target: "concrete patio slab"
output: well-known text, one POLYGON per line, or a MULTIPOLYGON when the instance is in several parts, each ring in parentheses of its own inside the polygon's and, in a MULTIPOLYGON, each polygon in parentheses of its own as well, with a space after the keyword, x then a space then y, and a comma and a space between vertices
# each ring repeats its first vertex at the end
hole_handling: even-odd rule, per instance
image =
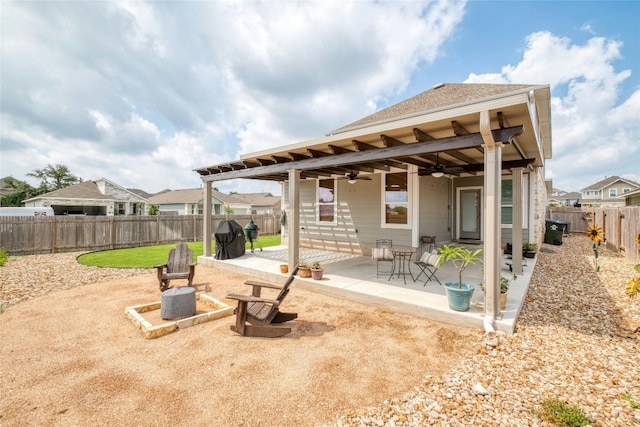
MULTIPOLYGON (((381 308, 391 311, 412 315, 448 324, 483 329, 484 294, 477 285, 482 282, 482 265, 471 265, 463 272, 463 281, 476 286, 469 311, 460 313, 449 308, 444 288, 435 281, 414 281, 408 276, 405 284, 403 278, 385 276, 376 278, 376 260, 364 256, 314 249, 302 249, 300 258, 310 262, 319 260, 325 270, 322 281, 297 277, 292 285, 312 291, 381 308)), ((288 261, 288 248, 284 246, 266 247, 262 251, 250 252, 236 259, 217 260, 213 257, 198 256, 198 264, 210 266, 249 275, 272 283, 283 283, 287 275, 280 273, 279 266, 288 261)), ((509 288, 507 304, 500 319, 496 320, 496 329, 511 334, 515 331, 516 323, 527 293, 531 275, 537 259, 525 259, 526 266, 509 288)), ((457 272, 451 263, 446 263, 436 271, 436 275, 442 283, 457 282, 457 272)), ((507 257, 503 256, 501 267, 503 277, 511 277, 507 263, 507 257)), ((419 271, 411 262, 411 271, 414 278, 419 271)), ((478 249, 476 244, 470 247, 478 249)))

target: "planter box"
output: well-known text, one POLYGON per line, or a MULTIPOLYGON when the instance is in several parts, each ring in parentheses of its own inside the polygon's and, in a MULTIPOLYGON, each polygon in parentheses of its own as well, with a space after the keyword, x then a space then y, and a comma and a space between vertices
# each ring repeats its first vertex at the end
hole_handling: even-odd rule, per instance
POLYGON ((198 324, 218 319, 232 315, 234 308, 233 307, 205 294, 197 293, 196 298, 202 309, 197 311, 195 315, 182 319, 168 322, 162 321, 154 325, 150 320, 152 317, 159 317, 161 306, 160 302, 132 306, 125 308, 125 313, 135 326, 141 329, 147 339, 156 338, 167 334, 179 328, 183 329, 198 324), (154 311, 158 311, 155 316, 149 316, 154 311), (146 319, 143 313, 148 313, 146 319))

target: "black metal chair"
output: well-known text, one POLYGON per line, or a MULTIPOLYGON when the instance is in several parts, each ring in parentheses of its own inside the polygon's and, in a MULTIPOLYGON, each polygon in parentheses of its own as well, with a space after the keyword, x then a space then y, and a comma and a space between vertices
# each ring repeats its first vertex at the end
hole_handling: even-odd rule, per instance
POLYGON ((439 280, 435 275, 435 274, 442 263, 442 255, 430 252, 424 252, 419 260, 414 262, 414 263, 421 271, 415 279, 416 282, 424 273, 426 279, 423 285, 424 287, 430 280, 435 279, 441 286, 442 284, 439 280))
POLYGON ((376 260, 376 277, 378 278, 380 274, 389 275, 393 272, 393 260, 394 262, 393 254, 391 250, 392 246, 392 240, 388 239, 377 239, 376 242, 376 247, 372 249, 372 258, 376 260), (388 270, 381 269, 381 262, 383 266, 386 263, 390 265, 392 269, 388 270))

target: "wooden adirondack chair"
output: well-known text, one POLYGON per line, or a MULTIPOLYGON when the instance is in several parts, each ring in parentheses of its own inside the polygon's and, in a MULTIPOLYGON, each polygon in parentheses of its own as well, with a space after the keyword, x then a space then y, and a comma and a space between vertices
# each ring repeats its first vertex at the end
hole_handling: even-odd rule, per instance
POLYGON ((280 337, 291 332, 291 328, 283 326, 274 326, 274 324, 279 324, 297 318, 297 313, 283 313, 279 311, 280 305, 286 297, 289 291, 290 284, 293 282, 298 269, 297 265, 290 274, 287 280, 283 286, 274 285, 267 283, 252 281, 245 281, 246 285, 253 286, 252 295, 229 294, 226 298, 237 300, 238 306, 235 311, 236 317, 236 323, 230 327, 231 330, 245 336, 271 338, 280 337), (277 289, 281 290, 275 299, 269 299, 261 296, 261 288, 277 289))
POLYGON ((179 279, 188 279, 188 286, 192 286, 195 269, 195 264, 192 262, 193 258, 193 250, 189 249, 186 242, 178 242, 175 248, 170 250, 167 263, 162 265, 155 266, 157 273, 160 291, 164 291, 169 288, 170 280, 179 279))

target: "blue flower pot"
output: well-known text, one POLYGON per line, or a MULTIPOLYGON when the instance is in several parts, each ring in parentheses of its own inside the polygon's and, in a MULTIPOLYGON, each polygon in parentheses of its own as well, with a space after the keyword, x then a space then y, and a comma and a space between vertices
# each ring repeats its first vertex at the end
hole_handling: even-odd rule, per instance
POLYGON ((458 311, 468 311, 470 306, 470 301, 475 290, 474 286, 463 283, 460 288, 457 282, 448 282, 443 285, 448 298, 449 307, 453 310, 458 311))

